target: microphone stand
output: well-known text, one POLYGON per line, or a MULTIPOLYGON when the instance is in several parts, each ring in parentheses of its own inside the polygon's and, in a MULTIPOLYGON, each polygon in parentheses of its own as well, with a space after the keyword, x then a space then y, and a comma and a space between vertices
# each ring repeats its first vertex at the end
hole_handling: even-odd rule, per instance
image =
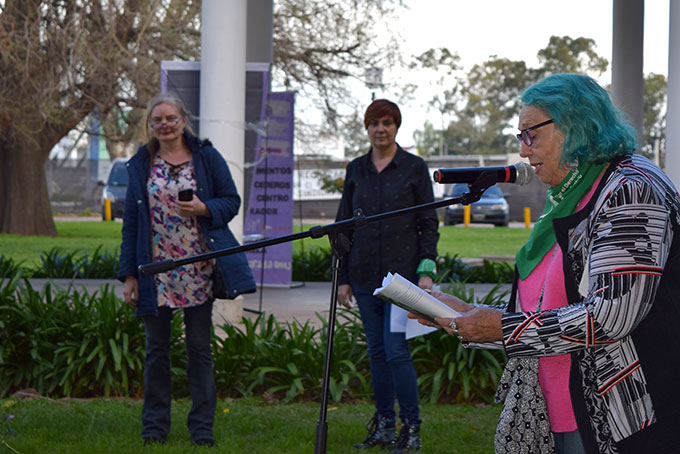
POLYGON ((327 340, 322 387, 320 419, 317 423, 314 454, 325 454, 327 438, 327 406, 336 313, 336 302, 338 286, 338 276, 341 259, 349 250, 351 246, 351 242, 346 232, 366 224, 425 210, 434 209, 460 203, 467 205, 480 199, 483 192, 489 187, 496 183, 495 173, 487 171, 480 174, 473 184, 469 185, 470 192, 463 194, 459 197, 418 205, 411 207, 366 217, 360 209, 356 210, 352 218, 326 225, 313 227, 306 231, 280 237, 263 240, 185 258, 140 265, 138 269, 140 277, 146 277, 171 270, 183 265, 247 251, 304 238, 319 238, 328 234, 332 252, 332 285, 327 334, 327 340))

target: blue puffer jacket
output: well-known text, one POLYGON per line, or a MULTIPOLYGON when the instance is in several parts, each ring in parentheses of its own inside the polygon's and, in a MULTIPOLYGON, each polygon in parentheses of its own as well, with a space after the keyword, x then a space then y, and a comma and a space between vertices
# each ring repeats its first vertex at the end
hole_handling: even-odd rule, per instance
MULTIPOLYGON (((142 146, 135 155, 126 163, 129 175, 129 185, 127 191, 123 219, 121 252, 118 277, 123 283, 128 275, 138 279, 139 286, 138 305, 136 309, 136 316, 157 315, 157 297, 153 276, 140 278, 137 269, 139 265, 152 263, 151 233, 148 196, 146 186, 150 171, 150 157, 146 146, 142 146)), ((197 187, 197 195, 210 211, 211 217, 198 217, 199 229, 212 251, 238 246, 238 242, 226 224, 237 214, 241 202, 226 162, 209 141, 203 141, 192 135, 184 133, 184 140, 192 151, 197 187)), ((243 293, 253 293, 256 289, 256 285, 244 253, 238 253, 217 258, 213 286, 214 297, 232 299, 243 293)))

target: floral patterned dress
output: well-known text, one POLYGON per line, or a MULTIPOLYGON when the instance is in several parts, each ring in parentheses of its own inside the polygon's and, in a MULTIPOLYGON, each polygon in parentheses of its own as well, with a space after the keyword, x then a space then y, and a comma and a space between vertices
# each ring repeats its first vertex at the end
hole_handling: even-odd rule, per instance
MULTIPOLYGON (((189 161, 178 165, 170 164, 157 155, 154 160, 147 186, 150 207, 153 262, 175 260, 204 253, 210 250, 200 232, 196 218, 180 216, 177 207, 177 194, 180 190, 190 188, 196 191, 196 183, 193 164, 189 161)), ((160 273, 155 276, 158 306, 167 306, 173 308, 182 308, 196 306, 209 300, 212 296, 212 277, 214 265, 213 259, 180 266, 165 273, 160 273)))

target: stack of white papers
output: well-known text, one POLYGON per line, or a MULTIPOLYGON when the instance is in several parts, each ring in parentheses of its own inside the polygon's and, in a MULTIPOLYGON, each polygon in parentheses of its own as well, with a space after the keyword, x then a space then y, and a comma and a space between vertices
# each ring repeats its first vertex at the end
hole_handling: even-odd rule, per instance
POLYGON ((454 318, 460 316, 460 314, 424 290, 415 285, 397 273, 388 273, 382 283, 382 287, 375 289, 374 295, 389 301, 397 307, 393 307, 391 313, 391 332, 405 332, 407 339, 434 331, 436 328, 425 326, 415 320, 406 318, 407 311, 413 312, 433 322, 435 317, 443 317, 454 318))

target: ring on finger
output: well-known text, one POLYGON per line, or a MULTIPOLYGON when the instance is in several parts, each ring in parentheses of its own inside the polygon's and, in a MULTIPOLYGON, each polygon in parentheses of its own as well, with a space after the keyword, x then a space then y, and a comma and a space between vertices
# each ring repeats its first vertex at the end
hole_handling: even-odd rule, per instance
POLYGON ((452 330, 453 334, 454 335, 458 337, 458 326, 454 317, 449 324, 450 329, 452 330))

